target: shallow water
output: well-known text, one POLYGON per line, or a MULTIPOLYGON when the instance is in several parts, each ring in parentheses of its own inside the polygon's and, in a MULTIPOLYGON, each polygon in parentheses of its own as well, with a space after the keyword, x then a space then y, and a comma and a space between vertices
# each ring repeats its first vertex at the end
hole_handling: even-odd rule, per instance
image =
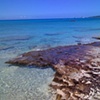
POLYGON ((54 71, 50 68, 45 69, 35 68, 34 66, 30 67, 24 67, 26 66, 21 67, 10 65, 5 64, 5 60, 6 61, 10 58, 12 58, 17 55, 10 53, 12 52, 7 52, 4 54, 3 55, 3 51, 1 55, 0 53, 0 100, 50 100, 51 96, 50 92, 49 94, 49 89, 50 89, 49 85, 51 82, 53 77, 54 71))
POLYGON ((83 43, 87 43, 92 42, 97 40, 92 39, 93 36, 99 36, 100 34, 100 19, 74 19, 77 21, 73 22, 71 20, 73 19, 52 19, 44 20, 46 19, 42 20, 16 20, 10 21, 12 20, 6 21, 0 21, 0 100, 51 100, 52 95, 49 91, 49 85, 51 82, 53 78, 54 72, 51 68, 42 69, 34 67, 28 67, 24 66, 22 67, 5 64, 5 62, 12 58, 16 57, 16 56, 28 51, 35 50, 40 50, 49 48, 57 46, 70 45, 76 44, 80 42, 83 43))

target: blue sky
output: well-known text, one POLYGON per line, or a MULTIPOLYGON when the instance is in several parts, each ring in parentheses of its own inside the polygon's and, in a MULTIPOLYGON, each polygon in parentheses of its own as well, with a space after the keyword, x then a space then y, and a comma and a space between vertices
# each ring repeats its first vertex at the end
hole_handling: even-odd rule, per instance
POLYGON ((29 18, 59 18, 76 17, 80 17, 84 16, 83 17, 87 16, 100 15, 100 0, 0 0, 0 19, 21 19, 26 18, 24 19, 29 18))

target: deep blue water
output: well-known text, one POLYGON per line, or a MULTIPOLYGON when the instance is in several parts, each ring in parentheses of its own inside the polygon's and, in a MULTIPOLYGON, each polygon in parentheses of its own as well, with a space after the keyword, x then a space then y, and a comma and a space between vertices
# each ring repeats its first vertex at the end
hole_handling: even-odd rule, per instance
POLYGON ((81 18, 79 19, 48 19, 28 20, 1 20, 0 23, 0 100, 53 100, 49 98, 51 98, 51 94, 49 94, 48 90, 49 86, 47 86, 51 83, 53 76, 54 72, 51 68, 45 69, 28 68, 26 67, 22 68, 17 66, 10 66, 4 63, 8 60, 13 58, 22 53, 32 50, 38 50, 45 49, 57 46, 70 45, 76 44, 80 42, 83 43, 89 43, 97 40, 92 39, 92 37, 96 36, 100 36, 100 19, 86 18, 81 18))

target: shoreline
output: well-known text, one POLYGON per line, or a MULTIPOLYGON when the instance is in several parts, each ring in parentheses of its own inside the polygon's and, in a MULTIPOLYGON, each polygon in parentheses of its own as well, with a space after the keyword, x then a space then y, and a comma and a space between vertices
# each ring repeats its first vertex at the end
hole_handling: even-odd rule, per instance
POLYGON ((83 100, 87 99, 90 100, 96 97, 96 98, 100 98, 100 97, 96 96, 97 94, 100 95, 99 89, 100 91, 100 84, 99 86, 100 80, 100 72, 99 74, 100 68, 100 42, 94 42, 94 43, 78 45, 68 46, 62 46, 49 49, 41 51, 33 51, 26 53, 23 54, 18 57, 7 62, 8 63, 16 65, 29 65, 27 66, 35 65, 46 68, 48 66, 52 66, 55 70, 56 71, 52 82, 50 85, 56 92, 56 100, 60 100, 65 99, 63 100, 69 99, 73 99, 77 100, 81 99, 83 100))

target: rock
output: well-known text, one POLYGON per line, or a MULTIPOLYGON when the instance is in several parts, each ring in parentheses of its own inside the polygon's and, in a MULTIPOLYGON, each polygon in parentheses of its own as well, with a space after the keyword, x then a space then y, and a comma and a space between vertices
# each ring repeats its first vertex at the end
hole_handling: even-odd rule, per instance
POLYGON ((86 50, 88 46, 87 45, 83 45, 77 46, 79 45, 73 45, 75 46, 70 46, 58 47, 45 50, 41 51, 33 51, 26 53, 25 53, 21 55, 16 58, 9 61, 7 63, 24 65, 37 65, 43 67, 50 65, 58 64, 60 60, 62 60, 66 62, 71 61, 69 60, 74 60, 72 61, 76 60, 76 56, 78 60, 80 57, 81 59, 86 55, 85 48, 86 50))
MULTIPOLYGON (((64 46, 63 47, 61 46, 45 50, 41 51, 32 51, 21 55, 16 58, 9 61, 7 63, 11 64, 22 65, 36 65, 42 67, 52 66, 55 70, 56 71, 52 82, 50 85, 56 92, 56 100, 92 100, 95 95, 96 97, 96 93, 100 92, 100 53, 100 42, 94 42, 94 43, 82 45, 64 46), (94 65, 95 63, 95 67, 94 65)), ((97 96, 96 98, 98 98, 97 96)))
POLYGON ((92 38, 96 39, 100 40, 100 39, 99 35, 98 37, 94 37, 92 38))

